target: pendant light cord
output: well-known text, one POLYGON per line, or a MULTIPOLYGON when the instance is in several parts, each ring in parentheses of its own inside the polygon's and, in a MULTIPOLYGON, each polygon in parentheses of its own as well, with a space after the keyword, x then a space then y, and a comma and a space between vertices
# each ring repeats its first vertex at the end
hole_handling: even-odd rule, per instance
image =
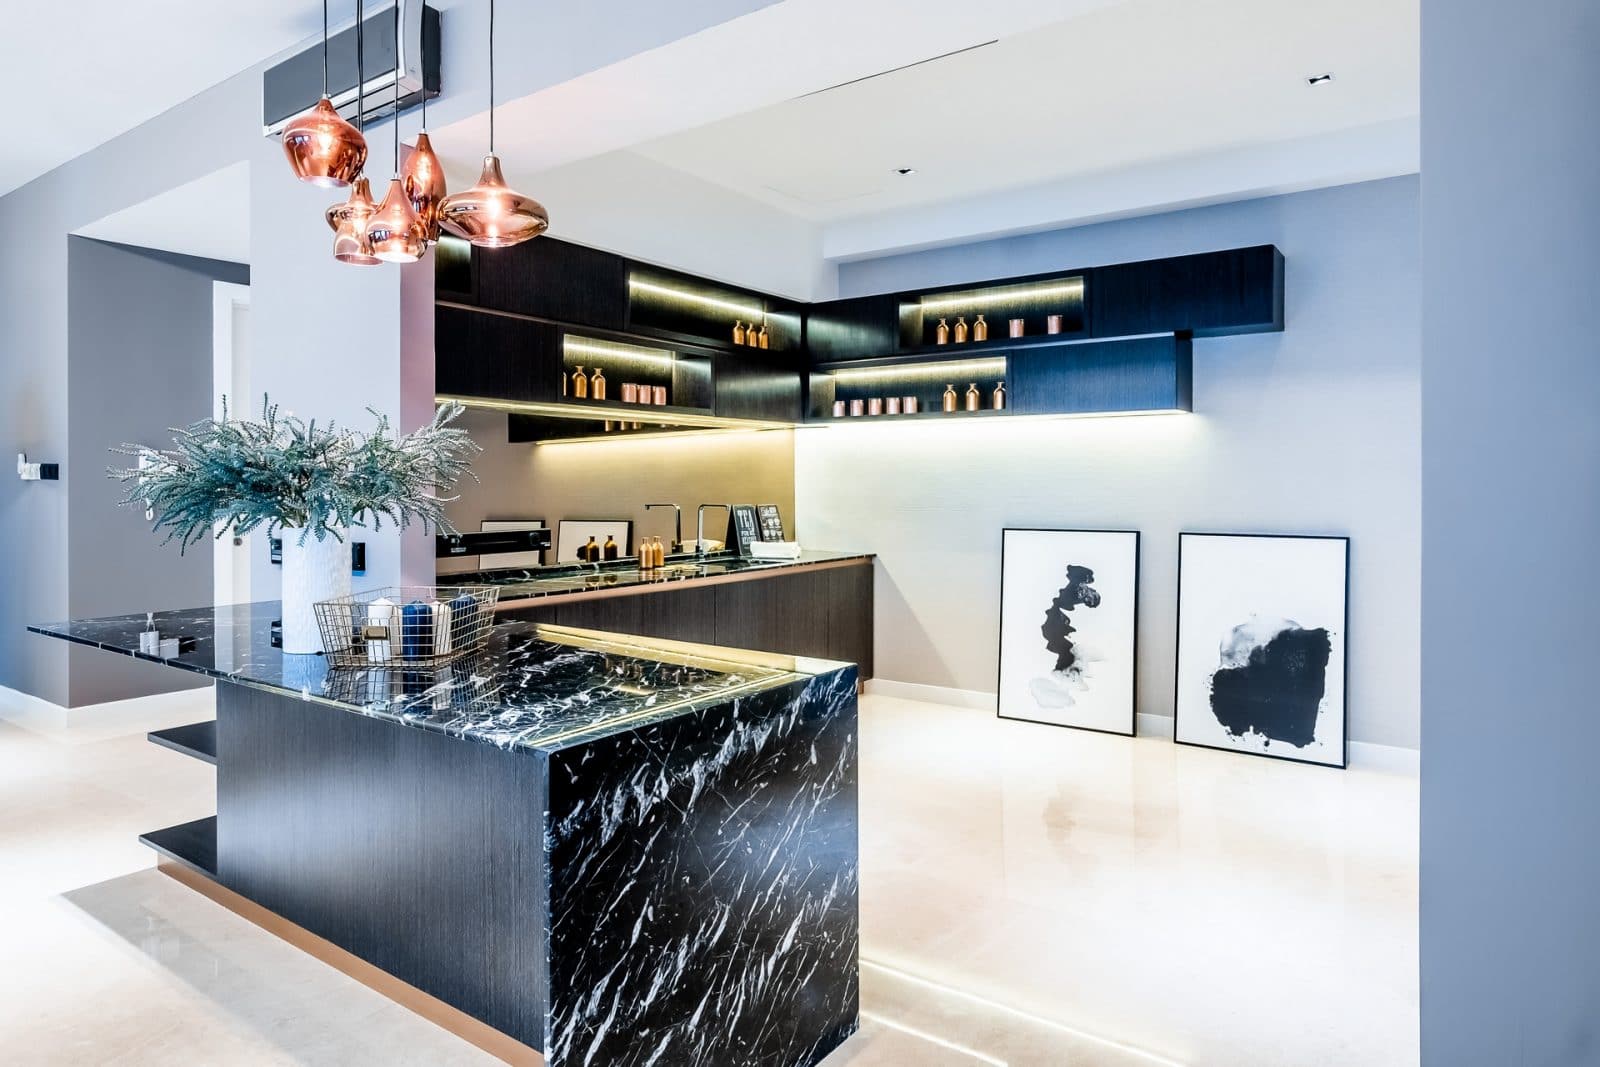
MULTIPOLYGON (((400 173, 398 158, 400 115, 400 74, 397 67, 394 73, 393 93, 394 105, 393 128, 394 162, 394 174, 398 177, 400 173)), ((395 8, 395 37, 396 55, 400 55, 401 33, 401 19, 400 6, 397 1, 395 8)))
POLYGON ((329 64, 328 55, 328 0, 323 0, 322 11, 323 18, 322 35, 322 97, 328 97, 329 76, 328 71, 329 64))
POLYGON ((356 38, 358 78, 357 91, 357 119, 356 124, 359 131, 364 131, 364 15, 363 0, 356 0, 356 11, 357 17, 356 38))
POLYGON ((427 110, 428 90, 426 82, 427 73, 426 34, 421 34, 420 50, 421 54, 419 64, 421 87, 422 106, 421 123, 421 132, 426 133, 427 129, 427 110))
POLYGON ((490 0, 489 25, 489 121, 489 145, 490 155, 494 155, 495 134, 494 121, 495 99, 494 42, 495 32, 495 0, 490 0))

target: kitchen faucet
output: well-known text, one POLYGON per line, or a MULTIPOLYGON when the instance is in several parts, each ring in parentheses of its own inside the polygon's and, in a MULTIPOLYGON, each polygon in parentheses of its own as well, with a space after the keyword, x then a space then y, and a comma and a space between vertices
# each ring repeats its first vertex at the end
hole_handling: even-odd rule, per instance
POLYGON ((704 557, 707 553, 704 534, 704 511, 708 508, 720 508, 731 513, 731 506, 726 504, 700 504, 697 513, 697 530, 696 553, 697 557, 704 557))
POLYGON ((644 506, 646 510, 669 507, 673 508, 675 512, 675 532, 672 550, 675 554, 683 551, 682 532, 682 515, 680 506, 672 503, 651 503, 644 506))

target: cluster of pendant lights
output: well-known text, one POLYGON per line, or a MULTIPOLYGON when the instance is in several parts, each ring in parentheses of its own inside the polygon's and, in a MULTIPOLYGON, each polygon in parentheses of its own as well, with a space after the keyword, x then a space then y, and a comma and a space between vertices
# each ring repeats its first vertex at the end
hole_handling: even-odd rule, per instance
MULTIPOLYGON (((364 170, 368 153, 363 131, 342 118, 333 106, 327 92, 327 1, 323 2, 323 96, 313 108, 292 120, 284 129, 283 144, 292 169, 300 180, 324 187, 351 187, 348 199, 327 209, 326 218, 334 233, 334 257, 341 262, 358 265, 419 260, 444 230, 482 248, 508 247, 538 236, 548 228, 548 216, 542 204, 507 187, 494 151, 494 0, 490 0, 489 45, 490 111, 489 151, 476 186, 448 196, 443 171, 426 132, 426 95, 423 91, 422 129, 403 169, 399 157, 399 87, 397 74, 395 88, 394 173, 382 203, 375 206, 364 170)), ((357 0, 358 123, 364 115, 363 3, 357 0)), ((397 0, 396 33, 401 33, 397 0)))

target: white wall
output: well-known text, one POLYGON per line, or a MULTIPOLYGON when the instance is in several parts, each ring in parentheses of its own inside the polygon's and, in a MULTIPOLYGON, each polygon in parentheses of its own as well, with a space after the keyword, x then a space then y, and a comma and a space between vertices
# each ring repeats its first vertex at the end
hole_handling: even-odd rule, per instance
POLYGON ((809 547, 870 550, 879 554, 875 671, 880 678, 991 692, 995 687, 1000 530, 1007 525, 1142 530, 1139 712, 1172 714, 1177 533, 1182 529, 1351 535, 1350 735, 1353 740, 1413 747, 1419 744, 1420 365, 1417 177, 1407 177, 845 264, 839 270, 844 296, 1265 243, 1277 244, 1287 259, 1285 333, 1195 341, 1195 415, 1046 421, 852 425, 797 433, 797 508, 800 537, 809 547))

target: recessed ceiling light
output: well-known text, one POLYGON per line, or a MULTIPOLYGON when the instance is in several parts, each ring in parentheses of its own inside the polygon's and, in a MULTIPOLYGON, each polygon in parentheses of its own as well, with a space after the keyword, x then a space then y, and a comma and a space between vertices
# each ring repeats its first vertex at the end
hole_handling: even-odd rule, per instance
POLYGON ((1332 73, 1322 73, 1305 78, 1308 86, 1314 87, 1329 83, 1333 80, 1334 76, 1332 73))
POLYGON ((901 176, 908 176, 916 173, 915 168, 909 167, 896 168, 896 173, 901 176))

